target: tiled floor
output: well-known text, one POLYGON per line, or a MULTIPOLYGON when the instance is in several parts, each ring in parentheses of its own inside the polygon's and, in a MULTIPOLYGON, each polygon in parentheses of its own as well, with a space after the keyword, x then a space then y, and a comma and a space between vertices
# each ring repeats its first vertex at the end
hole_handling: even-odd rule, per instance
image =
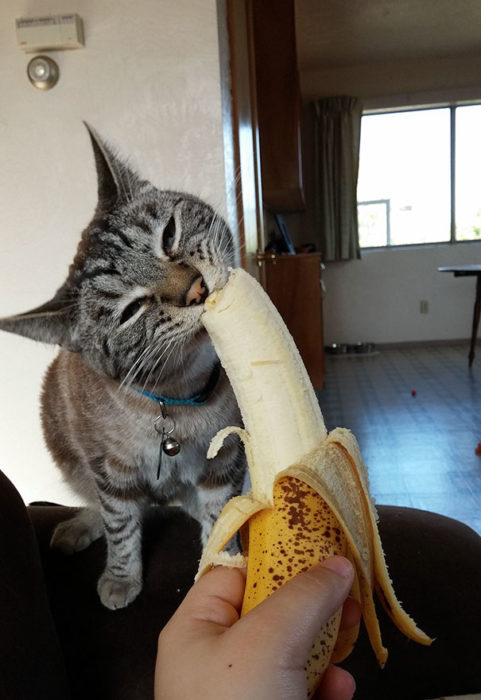
POLYGON ((371 491, 377 503, 410 506, 444 514, 465 522, 481 534, 481 457, 474 452, 481 439, 481 349, 479 345, 472 369, 468 370, 467 349, 463 344, 410 349, 387 349, 372 356, 358 357, 326 357, 326 387, 318 395, 328 430, 338 426, 351 429, 358 439, 370 475, 371 491))

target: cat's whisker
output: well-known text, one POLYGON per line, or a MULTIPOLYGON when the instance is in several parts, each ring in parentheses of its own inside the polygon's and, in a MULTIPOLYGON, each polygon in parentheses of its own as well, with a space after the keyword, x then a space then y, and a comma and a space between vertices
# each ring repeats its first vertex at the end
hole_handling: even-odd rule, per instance
MULTIPOLYGON (((123 380, 123 384, 130 386, 136 382, 138 378, 143 377, 146 367, 151 367, 154 362, 158 363, 168 350, 172 341, 169 339, 167 343, 163 342, 151 342, 144 350, 141 355, 137 360, 134 367, 131 367, 128 374, 123 380), (154 358, 158 355, 157 359, 154 358)), ((146 385, 149 380, 143 380, 146 385)), ((149 376, 151 371, 150 369, 149 376)))
POLYGON ((176 348, 176 344, 174 340, 171 340, 170 342, 164 349, 157 359, 154 365, 149 372, 143 384, 143 388, 144 390, 150 385, 151 379, 160 362, 163 362, 162 366, 158 375, 156 378, 156 383, 158 382, 166 368, 172 354, 176 348))
POLYGON ((168 343, 161 347, 156 349, 149 358, 150 369, 143 381, 143 388, 145 389, 151 383, 157 383, 161 376, 167 360, 170 354, 172 345, 175 343, 171 339, 168 343), (156 373, 158 368, 161 363, 163 363, 156 382, 152 382, 152 378, 156 373))
POLYGON ((130 386, 134 382, 140 367, 141 368, 145 358, 151 350, 151 343, 143 349, 130 368, 128 372, 125 376, 120 383, 119 390, 120 390, 125 386, 130 386))
POLYGON ((138 377, 143 375, 146 367, 149 366, 151 367, 147 376, 144 380, 145 387, 150 383, 152 376, 159 364, 170 349, 173 344, 186 341, 186 334, 183 329, 169 338, 167 343, 163 342, 152 342, 144 350, 136 361, 134 366, 130 368, 129 372, 122 382, 123 385, 132 385, 138 377))
MULTIPOLYGON (((151 355, 148 359, 148 363, 151 367, 147 376, 144 380, 144 390, 152 380, 152 377, 161 362, 163 363, 162 367, 159 374, 156 379, 156 382, 158 382, 177 343, 177 339, 175 336, 171 336, 166 343, 153 348, 153 351, 151 355)), ((147 360, 144 364, 147 365, 147 360)))
POLYGON ((160 348, 155 344, 150 344, 143 355, 134 372, 132 372, 129 378, 129 386, 130 386, 137 382, 139 378, 143 377, 146 367, 151 365, 152 359, 156 354, 161 352, 165 350, 163 344, 160 348))
POLYGON ((177 369, 179 373, 184 374, 185 366, 186 364, 184 356, 184 352, 186 343, 186 338, 182 338, 177 348, 177 353, 174 361, 177 369))
POLYGON ((217 254, 220 259, 225 259, 229 245, 229 241, 225 237, 221 238, 223 230, 225 225, 222 219, 216 214, 215 214, 212 219, 209 229, 208 243, 210 244, 211 249, 216 250, 217 254))

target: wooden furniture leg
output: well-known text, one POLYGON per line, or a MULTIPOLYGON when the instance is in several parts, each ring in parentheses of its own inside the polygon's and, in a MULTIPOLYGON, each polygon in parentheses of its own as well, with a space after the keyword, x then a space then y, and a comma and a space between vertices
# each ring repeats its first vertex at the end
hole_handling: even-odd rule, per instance
POLYGON ((477 336, 480 317, 481 311, 481 276, 480 274, 477 275, 476 294, 474 308, 471 340, 469 356, 469 367, 471 367, 474 359, 475 353, 475 348, 477 336))

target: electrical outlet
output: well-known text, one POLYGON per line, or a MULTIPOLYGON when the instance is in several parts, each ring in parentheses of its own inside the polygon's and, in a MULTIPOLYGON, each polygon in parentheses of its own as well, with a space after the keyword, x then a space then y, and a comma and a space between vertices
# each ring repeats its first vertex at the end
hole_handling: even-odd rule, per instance
POLYGON ((427 314, 429 311, 429 304, 427 300, 420 300, 420 313, 423 314, 427 314))

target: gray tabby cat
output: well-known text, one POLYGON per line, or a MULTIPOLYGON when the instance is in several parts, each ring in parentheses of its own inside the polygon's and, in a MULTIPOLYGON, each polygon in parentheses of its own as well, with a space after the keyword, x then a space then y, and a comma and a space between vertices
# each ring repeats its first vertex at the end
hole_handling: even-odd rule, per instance
POLYGON ((185 510, 200 522, 202 544, 225 503, 242 489, 245 466, 243 450, 236 439, 229 441, 216 459, 206 461, 206 452, 212 436, 223 426, 242 424, 230 385, 200 320, 207 293, 226 284, 229 266, 235 264, 233 239, 224 221, 206 204, 193 196, 159 189, 137 177, 89 127, 96 163, 98 182, 98 203, 93 219, 84 232, 66 280, 51 301, 27 313, 0 320, 1 329, 62 347, 47 372, 41 399, 44 434, 49 450, 70 484, 90 504, 75 517, 57 526, 51 544, 69 553, 83 549, 103 534, 107 542, 107 562, 97 586, 102 603, 112 609, 128 606, 142 588, 141 533, 142 514, 149 504, 180 501, 185 510))

